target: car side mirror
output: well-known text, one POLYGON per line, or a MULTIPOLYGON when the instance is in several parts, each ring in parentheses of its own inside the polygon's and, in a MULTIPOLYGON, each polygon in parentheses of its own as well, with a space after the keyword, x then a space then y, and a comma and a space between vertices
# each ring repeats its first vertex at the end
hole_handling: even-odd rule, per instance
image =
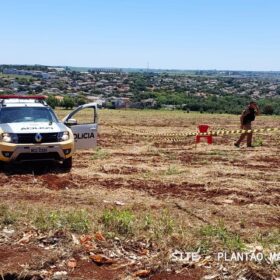
POLYGON ((77 120, 73 118, 71 118, 67 120, 66 123, 66 124, 71 125, 77 125, 77 120))

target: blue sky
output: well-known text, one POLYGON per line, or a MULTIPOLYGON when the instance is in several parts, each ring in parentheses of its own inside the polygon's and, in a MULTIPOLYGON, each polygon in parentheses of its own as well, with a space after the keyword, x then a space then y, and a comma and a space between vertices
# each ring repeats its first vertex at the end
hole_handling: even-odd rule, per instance
POLYGON ((135 67, 146 68, 149 63, 150 68, 173 69, 221 69, 244 70, 280 70, 280 1, 276 0, 7 0, 0 0, 0 63, 62 65, 101 67, 135 67))

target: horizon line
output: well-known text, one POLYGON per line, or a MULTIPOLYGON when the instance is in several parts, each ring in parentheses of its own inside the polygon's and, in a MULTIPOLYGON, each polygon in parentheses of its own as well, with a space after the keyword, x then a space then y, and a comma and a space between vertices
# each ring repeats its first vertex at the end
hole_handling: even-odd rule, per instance
POLYGON ((79 68, 94 69, 98 68, 105 69, 119 69, 144 70, 148 71, 146 70, 152 71, 150 70, 170 71, 222 71, 243 72, 280 72, 280 68, 279 70, 251 70, 245 69, 247 70, 241 69, 216 69, 210 68, 212 69, 202 68, 196 68, 198 69, 192 68, 189 69, 185 68, 157 68, 137 67, 128 67, 108 66, 84 66, 64 65, 57 65, 37 64, 39 63, 31 64, 16 64, 2 63, 0 66, 4 65, 13 66, 35 66, 56 67, 60 67, 67 68, 65 67, 74 68, 79 68))

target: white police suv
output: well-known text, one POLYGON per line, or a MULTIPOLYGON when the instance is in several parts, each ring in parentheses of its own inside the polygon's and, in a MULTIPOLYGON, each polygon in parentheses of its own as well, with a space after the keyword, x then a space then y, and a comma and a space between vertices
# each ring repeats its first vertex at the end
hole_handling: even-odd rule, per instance
POLYGON ((14 162, 51 160, 60 161, 63 166, 70 169, 72 166, 72 155, 76 149, 85 149, 94 148, 97 143, 97 107, 96 103, 92 103, 81 105, 63 119, 63 121, 59 121, 55 113, 47 104, 42 96, 22 96, 9 95, 5 96, 0 96, 0 162, 14 162), (76 114, 80 114, 84 109, 91 111, 83 117, 88 121, 78 121, 74 118, 76 114))

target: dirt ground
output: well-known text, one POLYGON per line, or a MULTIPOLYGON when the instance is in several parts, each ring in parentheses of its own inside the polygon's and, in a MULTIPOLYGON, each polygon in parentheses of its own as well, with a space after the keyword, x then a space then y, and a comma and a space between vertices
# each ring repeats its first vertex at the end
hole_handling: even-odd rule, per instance
MULTIPOLYGON (((205 123, 210 125, 212 129, 238 129, 238 116, 207 114, 196 114, 173 111, 136 111, 100 110, 100 126, 97 150, 79 151, 74 155, 72 172, 63 171, 57 164, 48 163, 10 166, 3 166, 0 178, 0 199, 2 206, 0 213, 0 273, 3 279, 151 279, 277 279, 280 275, 279 262, 269 263, 218 261, 214 256, 221 251, 242 251, 250 250, 267 254, 280 252, 280 132, 254 134, 254 148, 247 148, 244 143, 239 149, 232 145, 239 135, 215 136, 212 146, 203 142, 196 145, 193 136, 174 141, 161 137, 152 138, 152 134, 195 132, 197 125, 205 123), (52 216, 46 221, 52 224, 45 228, 36 215, 41 211, 63 211, 68 212, 84 209, 90 216, 90 225, 86 224, 87 230, 74 229, 57 225, 58 218, 52 216), (127 211, 133 214, 133 223, 131 227, 122 220, 122 228, 113 228, 104 217, 105 211, 127 211), (190 252, 199 250, 201 258, 198 262, 171 261, 169 257, 176 250, 190 252), (94 255, 103 254, 115 261, 99 262, 91 260, 94 255), (81 238, 83 234, 94 238, 84 243, 81 238), (137 254, 139 245, 145 254, 137 254), (95 232, 101 232, 103 237, 97 237, 95 232), (151 136, 132 135, 132 132, 151 136), (157 231, 159 226, 165 227, 161 232, 157 231), (95 250, 89 250, 87 246, 95 246, 95 250), (71 258, 75 265, 68 264, 71 258)), ((279 127, 280 118, 259 116, 254 124, 254 128, 279 127)), ((60 116, 67 112, 57 111, 60 116)))

